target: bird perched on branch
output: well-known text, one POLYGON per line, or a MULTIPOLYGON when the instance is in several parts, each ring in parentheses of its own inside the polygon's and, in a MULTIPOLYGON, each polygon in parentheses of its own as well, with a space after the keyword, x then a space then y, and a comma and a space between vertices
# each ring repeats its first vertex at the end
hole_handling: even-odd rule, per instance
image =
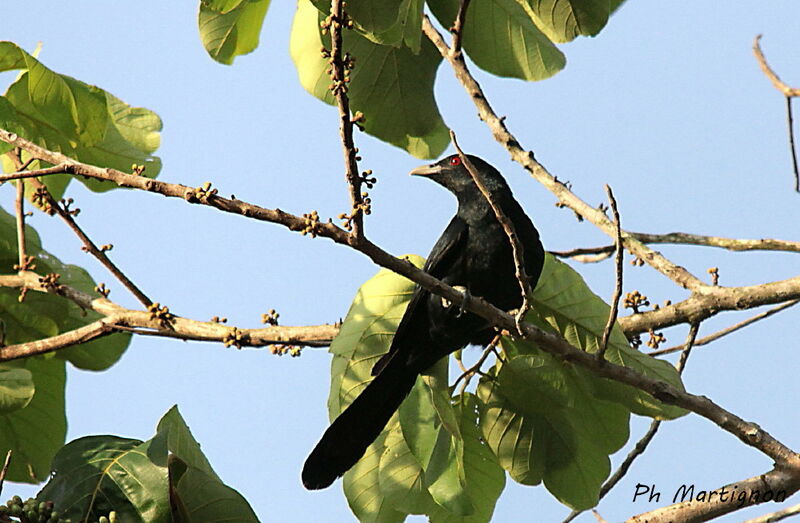
MULTIPOLYGON (((306 460, 302 474, 303 483, 307 489, 324 489, 354 465, 380 433, 411 390, 418 376, 440 359, 469 344, 488 345, 495 333, 494 328, 484 319, 417 286, 396 331, 389 351, 372 368, 374 378, 355 400, 336 418, 306 460)), ((452 286, 462 289, 465 294, 481 297, 504 311, 521 307, 522 296, 508 236, 487 199, 480 191, 459 155, 452 155, 434 164, 415 168, 410 174, 429 178, 449 190, 458 200, 457 212, 433 248, 424 266, 426 272, 452 286)), ((511 222, 523 248, 524 265, 531 289, 535 287, 543 266, 544 252, 537 230, 516 200, 501 174, 483 159, 469 155, 469 159, 501 211, 511 222)))

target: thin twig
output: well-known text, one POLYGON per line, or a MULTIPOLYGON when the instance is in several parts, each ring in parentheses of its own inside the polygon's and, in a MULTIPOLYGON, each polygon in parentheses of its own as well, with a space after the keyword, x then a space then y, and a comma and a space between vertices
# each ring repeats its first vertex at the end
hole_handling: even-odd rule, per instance
POLYGON ((25 164, 18 168, 16 172, 7 174, 0 175, 0 184, 8 181, 42 176, 56 174, 65 174, 66 172, 63 166, 59 165, 41 169, 28 171, 24 170, 36 159, 31 157, 25 164))
POLYGON ((746 520, 744 523, 774 523, 790 517, 795 516, 800 514, 800 504, 799 504, 777 511, 754 518, 746 520))
MULTIPOLYGON (((103 249, 98 248, 96 244, 92 241, 80 227, 68 210, 57 202, 48 191, 47 193, 47 199, 50 206, 62 219, 78 237, 84 245, 84 250, 90 253, 130 291, 145 307, 149 307, 153 302, 112 262, 103 249)), ((46 190, 45 186, 34 179, 33 183, 41 188, 46 190)))
POLYGON ((13 450, 8 450, 2 469, 0 469, 0 495, 2 495, 3 485, 11 461, 13 450))
POLYGON ((353 235, 357 238, 363 237, 363 217, 366 210, 366 206, 362 192, 362 179, 359 175, 356 150, 353 137, 353 122, 347 93, 349 79, 347 70, 351 69, 354 65, 352 57, 346 56, 342 49, 342 32, 347 23, 347 16, 344 10, 344 0, 331 0, 330 21, 331 48, 330 55, 332 91, 337 103, 339 114, 339 127, 344 156, 345 169, 352 207, 348 222, 352 228, 353 235))
POLYGON ((772 83, 774 87, 782 93, 786 98, 788 129, 789 142, 793 165, 793 170, 795 181, 795 191, 800 193, 800 171, 798 168, 798 160, 796 150, 794 137, 792 107, 792 98, 800 95, 800 89, 790 87, 784 82, 779 77, 769 65, 760 47, 760 40, 763 35, 757 35, 754 40, 753 51, 761 69, 772 83))
POLYGON ((755 37, 753 47, 753 51, 756 57, 760 67, 763 72, 769 79, 775 88, 788 97, 800 96, 800 89, 793 88, 784 83, 772 69, 767 62, 760 47, 760 40, 762 36, 760 34, 755 37))
POLYGON ((598 360, 603 360, 611 333, 616 321, 618 313, 619 301, 621 296, 623 284, 623 245, 620 216, 612 190, 609 185, 605 185, 605 189, 609 200, 616 230, 615 251, 615 288, 613 293, 611 305, 607 322, 603 332, 599 349, 597 354, 598 360))
POLYGON ((460 53, 462 45, 465 24, 467 12, 469 6, 470 0, 461 0, 459 7, 451 32, 453 36, 451 48, 453 53, 460 53))
MULTIPOLYGON (((738 239, 677 232, 665 234, 655 234, 631 232, 627 234, 646 244, 682 244, 715 247, 737 252, 744 251, 775 251, 800 253, 800 242, 774 239, 738 239)), ((595 259, 585 260, 589 262, 600 261, 608 258, 615 249, 615 244, 597 247, 577 248, 565 251, 549 251, 555 256, 562 258, 570 258, 574 259, 579 256, 598 255, 604 255, 595 259)))
POLYGON ((469 368, 463 368, 463 362, 462 364, 463 372, 455 381, 452 386, 454 390, 458 384, 462 379, 465 380, 464 388, 467 386, 471 378, 482 366, 490 353, 492 353, 494 348, 499 342, 502 334, 498 333, 484 350, 480 358, 474 365, 469 368))
POLYGON ((793 124, 792 97, 786 95, 788 132, 789 142, 795 180, 795 191, 800 193, 800 170, 798 167, 798 160, 795 142, 793 124))
MULTIPOLYGON (((520 288, 522 303, 516 316, 517 324, 520 324, 530 306, 529 298, 532 293, 529 278, 525 269, 524 250, 516 233, 514 225, 505 214, 484 183, 479 172, 459 146, 454 132, 450 130, 451 140, 463 164, 467 169, 476 185, 489 204, 507 236, 512 250, 512 254, 515 267, 515 274, 520 288)), ((519 326, 516 330, 521 333, 519 326)))
MULTIPOLYGON (((710 335, 704 337, 698 340, 694 344, 695 347, 705 345, 758 321, 768 317, 800 303, 800 300, 792 300, 755 315, 745 320, 720 330, 710 335)), ((683 349, 683 344, 647 353, 651 356, 658 356, 675 352, 683 349)))
POLYGON ((17 235, 18 257, 18 270, 22 271, 27 269, 28 263, 27 261, 25 221, 24 208, 24 182, 21 180, 17 181, 15 204, 17 235))
MULTIPOLYGON (((627 473, 633 463, 639 456, 643 454, 659 429, 662 422, 661 420, 653 420, 644 436, 638 441, 617 469, 604 483, 601 487, 598 500, 603 499, 619 482, 627 473)), ((683 350, 679 363, 677 367, 680 374, 684 369, 697 335, 699 324, 693 324, 690 328, 686 341, 682 346, 683 350)), ((570 513, 562 523, 568 523, 584 511, 575 511, 570 513)))

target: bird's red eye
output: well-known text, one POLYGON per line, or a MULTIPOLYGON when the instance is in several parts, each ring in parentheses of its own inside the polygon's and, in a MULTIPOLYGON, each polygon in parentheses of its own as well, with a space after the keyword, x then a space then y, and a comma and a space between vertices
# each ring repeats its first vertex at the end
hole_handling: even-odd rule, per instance
POLYGON ((460 157, 458 156, 454 156, 449 160, 449 164, 452 166, 456 166, 461 165, 462 162, 460 157))

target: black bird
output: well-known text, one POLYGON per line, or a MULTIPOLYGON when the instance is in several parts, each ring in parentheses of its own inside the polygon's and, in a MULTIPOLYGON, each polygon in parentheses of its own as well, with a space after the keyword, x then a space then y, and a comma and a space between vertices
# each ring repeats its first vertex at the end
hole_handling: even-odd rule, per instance
MULTIPOLYGON (((361 393, 333 422, 306 460, 302 474, 303 483, 308 490, 325 488, 354 465, 380 433, 412 388, 418 375, 442 358, 468 344, 487 345, 494 335, 494 329, 487 321, 417 286, 397 329, 389 351, 373 366, 372 373, 375 377, 361 393)), ((508 238, 490 205, 478 188, 457 154, 430 165, 413 169, 410 174, 428 177, 453 193, 459 202, 457 212, 433 248, 424 267, 425 271, 450 285, 462 288, 472 295, 481 297, 503 310, 517 309, 522 303, 520 287, 515 275, 512 251, 508 238)), ((535 287, 543 265, 544 253, 536 228, 515 199, 501 174, 485 161, 470 154, 469 158, 499 206, 513 224, 524 250, 525 267, 531 288, 535 287)))

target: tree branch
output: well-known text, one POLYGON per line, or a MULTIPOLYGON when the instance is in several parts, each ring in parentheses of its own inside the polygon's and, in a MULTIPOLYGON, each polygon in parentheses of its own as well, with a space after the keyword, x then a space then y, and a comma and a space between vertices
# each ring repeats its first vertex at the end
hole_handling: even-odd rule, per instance
POLYGON ((800 95, 800 89, 790 87, 781 80, 768 64, 760 48, 760 40, 763 35, 757 35, 754 40, 753 51, 761 69, 772 83, 774 87, 784 94, 786 101, 788 132, 790 151, 792 159, 795 182, 795 191, 800 193, 800 172, 795 144, 793 124, 792 107, 792 98, 800 95))
POLYGON ((693 323, 702 321, 723 311, 743 310, 760 306, 800 299, 800 276, 789 279, 750 286, 737 287, 709 286, 702 291, 694 293, 687 299, 658 309, 630 315, 618 319, 626 335, 630 336, 653 329, 663 328, 683 323, 693 323))
POLYGON ((95 243, 91 240, 79 226, 70 212, 59 204, 52 196, 43 184, 36 180, 32 180, 34 186, 45 190, 50 208, 62 218, 62 219, 78 237, 84 245, 84 250, 92 255, 115 277, 146 307, 152 306, 152 301, 112 262, 103 249, 98 248, 95 243))
POLYGON ((762 71, 769 79, 772 83, 774 87, 787 97, 791 97, 800 96, 800 89, 793 88, 784 83, 772 69, 767 62, 765 57, 760 47, 760 40, 763 35, 757 35, 754 40, 753 47, 753 51, 762 71))
POLYGON ((731 484, 726 485, 714 491, 718 494, 715 498, 709 495, 709 499, 698 501, 686 501, 637 515, 627 520, 630 523, 667 523, 680 521, 685 523, 707 521, 749 506, 756 505, 770 500, 764 500, 765 492, 771 492, 771 499, 778 493, 783 492, 787 498, 800 488, 800 477, 795 470, 787 470, 779 465, 768 472, 731 484), (737 496, 743 493, 747 494, 740 504, 738 497, 734 497, 734 492, 737 496), (753 499, 752 495, 755 491, 760 493, 758 500, 753 499), (718 495, 724 490, 725 496, 718 495))
POLYGON ((755 518, 749 519, 743 523, 774 523, 795 515, 800 514, 800 504, 799 504, 777 511, 755 518))
POLYGON ((353 134, 353 123, 347 94, 349 78, 349 72, 355 66, 354 59, 342 51, 342 31, 350 23, 344 10, 344 0, 332 0, 331 6, 329 27, 331 36, 330 62, 331 66, 331 90, 336 100, 339 113, 339 127, 344 156, 344 160, 352 207, 347 223, 356 237, 363 237, 363 217, 366 211, 366 206, 361 190, 362 183, 357 162, 357 150, 354 145, 353 134))
MULTIPOLYGON (((656 234, 629 232, 629 235, 646 244, 684 244, 722 248, 731 251, 772 251, 795 252, 800 253, 800 242, 774 239, 737 239, 677 232, 666 234, 656 234)), ((562 258, 575 258, 579 256, 590 256, 599 255, 595 258, 585 260, 590 263, 606 259, 614 252, 615 244, 600 247, 578 248, 565 251, 549 251, 555 256, 562 258)))
POLYGON ((163 335, 186 340, 205 341, 225 343, 232 339, 233 334, 237 334, 235 345, 257 347, 279 344, 310 346, 328 346, 338 331, 337 325, 298 326, 273 326, 255 329, 233 327, 214 322, 203 322, 176 316, 170 320, 168 329, 164 328, 163 322, 153 316, 150 312, 127 309, 103 297, 96 298, 66 285, 59 285, 56 289, 42 286, 39 275, 29 271, 16 275, 0 275, 0 287, 23 288, 60 295, 84 309, 93 310, 105 317, 74 330, 41 340, 0 347, 0 362, 50 352, 115 332, 124 332, 131 328, 147 329, 155 335, 163 335))
MULTIPOLYGON (((55 174, 63 174, 66 172, 61 164, 52 167, 41 169, 28 171, 24 170, 27 164, 20 168, 17 168, 17 172, 6 174, 0 174, 0 184, 8 181, 39 177, 40 176, 55 174)), ((31 161, 35 159, 32 157, 31 161)))
MULTIPOLYGON (((753 316, 743 321, 730 326, 698 340, 694 344, 694 346, 700 346, 708 344, 749 325, 800 303, 800 300, 793 300, 781 304, 768 310, 753 316)), ((649 356, 658 356, 675 352, 682 350, 683 346, 679 345, 650 352, 649 356)))
POLYGON ((617 320, 619 301, 621 296, 623 283, 623 242, 621 232, 621 228, 620 215, 618 211, 617 204, 610 186, 605 185, 605 189, 609 200, 613 216, 616 233, 615 242, 615 288, 612 297, 612 301, 607 322, 603 332, 599 349, 597 355, 598 359, 602 360, 604 356, 613 327, 617 320))

